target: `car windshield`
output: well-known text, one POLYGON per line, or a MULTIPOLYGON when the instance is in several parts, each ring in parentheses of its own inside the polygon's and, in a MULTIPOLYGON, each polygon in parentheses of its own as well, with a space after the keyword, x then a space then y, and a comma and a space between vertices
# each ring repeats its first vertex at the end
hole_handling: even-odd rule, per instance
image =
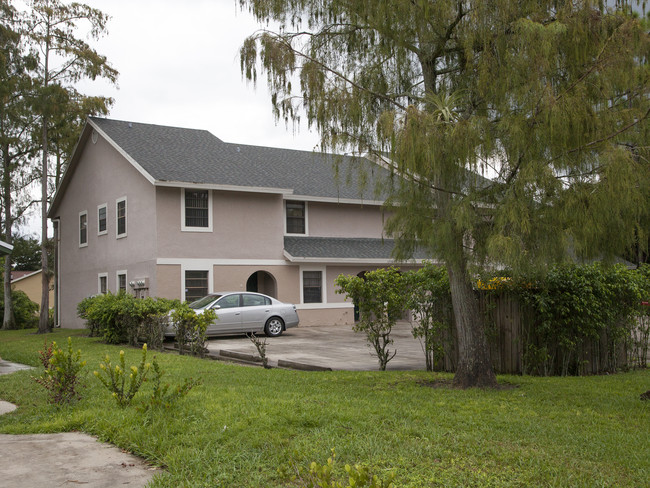
POLYGON ((190 303, 189 307, 193 309, 200 309, 204 308, 212 303, 216 300, 222 296, 220 295, 209 295, 190 303))

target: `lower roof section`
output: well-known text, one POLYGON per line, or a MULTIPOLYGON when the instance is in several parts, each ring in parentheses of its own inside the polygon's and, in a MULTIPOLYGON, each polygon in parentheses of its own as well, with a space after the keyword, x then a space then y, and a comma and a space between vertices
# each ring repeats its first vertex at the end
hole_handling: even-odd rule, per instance
MULTIPOLYGON (((290 262, 336 262, 391 264, 396 262, 392 257, 395 246, 395 241, 391 239, 356 238, 306 237, 292 236, 284 236, 284 255, 290 262)), ((423 251, 417 251, 411 262, 419 263, 428 258, 423 251)))

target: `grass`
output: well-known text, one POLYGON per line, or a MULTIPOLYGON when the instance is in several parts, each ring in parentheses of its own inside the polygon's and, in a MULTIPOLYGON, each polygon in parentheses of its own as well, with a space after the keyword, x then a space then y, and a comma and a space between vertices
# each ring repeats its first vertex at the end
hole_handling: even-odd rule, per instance
MULTIPOLYGON (((344 464, 364 463, 380 476, 394 471, 396 487, 473 486, 507 487, 514 486, 650 486, 650 402, 639 401, 639 395, 650 388, 650 370, 608 376, 556 378, 500 376, 498 381, 518 387, 491 391, 432 388, 427 383, 449 380, 449 375, 412 372, 305 372, 247 367, 177 355, 156 353, 168 381, 176 385, 189 376, 204 381, 170 410, 137 411, 152 387, 146 383, 131 407, 120 408, 92 373, 106 354, 116 363, 120 349, 83 336, 86 331, 62 330, 42 337, 29 331, 0 331, 0 355, 3 359, 38 366, 38 351, 46 338, 64 346, 71 335, 74 349, 80 348, 86 364, 87 378, 82 400, 72 406, 57 408, 48 404, 45 390, 29 378, 38 372, 24 371, 0 377, 0 398, 18 404, 16 412, 0 417, 0 432, 15 434, 80 430, 144 457, 151 463, 166 468, 152 480, 151 487, 253 487, 298 486, 277 468, 308 467, 313 460, 323 464, 335 447, 340 473, 344 464)), ((128 366, 140 363, 141 351, 124 347, 128 366)))

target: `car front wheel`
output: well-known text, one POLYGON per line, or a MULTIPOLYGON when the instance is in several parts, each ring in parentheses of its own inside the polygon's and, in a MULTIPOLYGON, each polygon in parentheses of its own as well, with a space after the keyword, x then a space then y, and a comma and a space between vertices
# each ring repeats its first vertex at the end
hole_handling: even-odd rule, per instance
POLYGON ((283 330, 284 323, 281 318, 276 317, 272 317, 266 322, 264 330, 266 335, 269 337, 276 337, 281 335, 283 330))

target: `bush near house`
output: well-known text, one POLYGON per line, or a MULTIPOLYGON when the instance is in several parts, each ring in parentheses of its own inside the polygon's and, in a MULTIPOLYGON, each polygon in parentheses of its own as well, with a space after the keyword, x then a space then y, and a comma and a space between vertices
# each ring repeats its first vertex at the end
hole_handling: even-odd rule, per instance
POLYGON ((160 298, 151 298, 139 299, 127 293, 122 292, 117 294, 108 293, 87 298, 81 301, 77 307, 78 316, 86 321, 91 336, 101 336, 108 344, 121 344, 128 343, 135 346, 138 342, 147 342, 152 349, 162 349, 163 335, 167 315, 171 310, 180 307, 180 301, 160 298))
MULTIPOLYGON (((15 320, 16 320, 16 328, 21 329, 32 328, 38 326, 38 317, 39 305, 31 300, 27 295, 27 294, 20 290, 12 290, 12 296, 15 320)), ((4 316, 4 294, 1 286, 0 289, 0 317, 4 316)))

